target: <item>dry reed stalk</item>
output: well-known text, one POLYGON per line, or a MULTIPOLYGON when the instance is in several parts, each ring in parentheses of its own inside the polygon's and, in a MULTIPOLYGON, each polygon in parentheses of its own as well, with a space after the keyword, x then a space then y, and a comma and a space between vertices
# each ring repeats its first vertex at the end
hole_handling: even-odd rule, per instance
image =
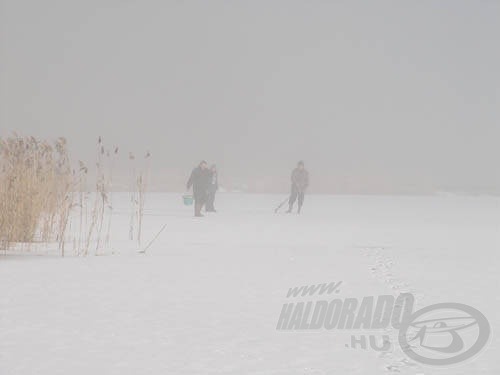
POLYGON ((113 215, 113 196, 112 198, 113 190, 113 174, 115 159, 119 151, 119 147, 115 147, 112 156, 108 151, 107 156, 110 161, 109 172, 108 182, 109 198, 109 204, 108 206, 109 210, 107 226, 106 234, 105 239, 105 245, 109 248, 110 244, 111 220, 113 215))
POLYGON ((147 190, 147 183, 149 171, 149 161, 150 155, 149 150, 145 156, 145 165, 144 170, 141 171, 137 179, 137 186, 136 184, 138 201, 137 208, 137 219, 138 223, 137 236, 139 250, 141 246, 142 225, 144 213, 145 198, 145 194, 147 190))
POLYGON ((136 177, 135 156, 131 151, 129 154, 129 159, 132 164, 131 172, 132 170, 132 180, 130 192, 130 201, 131 207, 129 227, 129 239, 132 240, 134 239, 134 225, 136 214, 136 208, 138 201, 136 197, 136 182, 137 180, 136 177))

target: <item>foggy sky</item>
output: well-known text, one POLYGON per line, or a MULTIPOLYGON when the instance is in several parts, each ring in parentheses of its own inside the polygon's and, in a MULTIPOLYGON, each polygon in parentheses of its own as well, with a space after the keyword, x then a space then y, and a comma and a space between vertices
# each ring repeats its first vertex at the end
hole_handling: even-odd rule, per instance
POLYGON ((74 158, 92 162, 98 135, 110 146, 118 145, 124 154, 151 151, 154 189, 180 190, 192 167, 202 159, 219 164, 221 182, 228 185, 247 184, 253 191, 283 191, 288 189, 288 175, 298 160, 303 159, 311 174, 311 190, 318 192, 364 192, 456 190, 477 190, 500 191, 500 73, 500 1, 106 1, 0 0, 0 137, 15 132, 47 138, 67 136, 74 158))

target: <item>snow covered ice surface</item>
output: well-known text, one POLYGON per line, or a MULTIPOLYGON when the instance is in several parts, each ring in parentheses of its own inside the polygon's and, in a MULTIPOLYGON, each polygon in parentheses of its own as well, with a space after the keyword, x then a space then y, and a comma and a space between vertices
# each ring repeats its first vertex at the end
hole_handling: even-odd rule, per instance
POLYGON ((145 244, 166 224, 166 228, 144 255, 138 253, 136 243, 128 240, 128 194, 115 194, 112 227, 112 247, 99 256, 61 258, 45 248, 29 252, 10 252, 0 256, 0 375, 65 374, 477 374, 500 374, 499 354, 500 298, 497 293, 500 243, 500 199, 493 197, 455 197, 307 196, 302 215, 273 214, 273 210, 284 197, 276 195, 219 194, 216 203, 219 212, 202 218, 192 218, 192 207, 183 207, 180 194, 152 193, 147 198, 143 236, 145 244), (345 348, 351 333, 338 331, 276 331, 276 324, 289 287, 343 281, 336 298, 373 296, 411 291, 416 297, 416 309, 439 302, 458 302, 468 304, 481 311, 489 320, 492 332, 488 346, 475 358, 451 368, 434 368, 417 364, 396 350, 385 353, 368 350, 345 348))

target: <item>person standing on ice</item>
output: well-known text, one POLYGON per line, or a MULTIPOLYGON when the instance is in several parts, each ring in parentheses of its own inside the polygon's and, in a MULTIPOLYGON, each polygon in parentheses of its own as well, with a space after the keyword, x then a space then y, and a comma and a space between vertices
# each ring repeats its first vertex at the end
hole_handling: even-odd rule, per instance
POLYGON ((210 174, 207 167, 207 162, 203 160, 198 166, 199 167, 194 168, 187 183, 187 190, 189 191, 192 185, 193 189, 193 195, 195 203, 194 208, 194 213, 196 217, 202 217, 201 210, 203 206, 207 200, 207 195, 209 184, 210 178, 210 174))
POLYGON ((206 209, 207 212, 216 212, 214 205, 216 191, 218 190, 218 182, 217 169, 215 164, 213 164, 210 168, 209 173, 210 171, 210 176, 209 181, 207 198, 206 209))
POLYGON ((295 202, 298 197, 298 213, 300 214, 302 206, 304 201, 304 197, 305 191, 308 186, 309 182, 309 172, 305 169, 303 161, 299 161, 296 168, 292 171, 291 178, 292 185, 291 186, 291 192, 289 200, 289 209, 285 212, 291 213, 295 202))

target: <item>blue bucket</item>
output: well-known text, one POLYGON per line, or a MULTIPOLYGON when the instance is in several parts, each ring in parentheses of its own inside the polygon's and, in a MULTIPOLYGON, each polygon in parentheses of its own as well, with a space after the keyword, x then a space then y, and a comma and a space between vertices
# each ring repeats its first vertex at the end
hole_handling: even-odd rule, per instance
POLYGON ((194 200, 193 201, 193 196, 191 195, 186 195, 188 194, 184 195, 183 196, 183 201, 184 205, 188 206, 192 205, 194 200))

